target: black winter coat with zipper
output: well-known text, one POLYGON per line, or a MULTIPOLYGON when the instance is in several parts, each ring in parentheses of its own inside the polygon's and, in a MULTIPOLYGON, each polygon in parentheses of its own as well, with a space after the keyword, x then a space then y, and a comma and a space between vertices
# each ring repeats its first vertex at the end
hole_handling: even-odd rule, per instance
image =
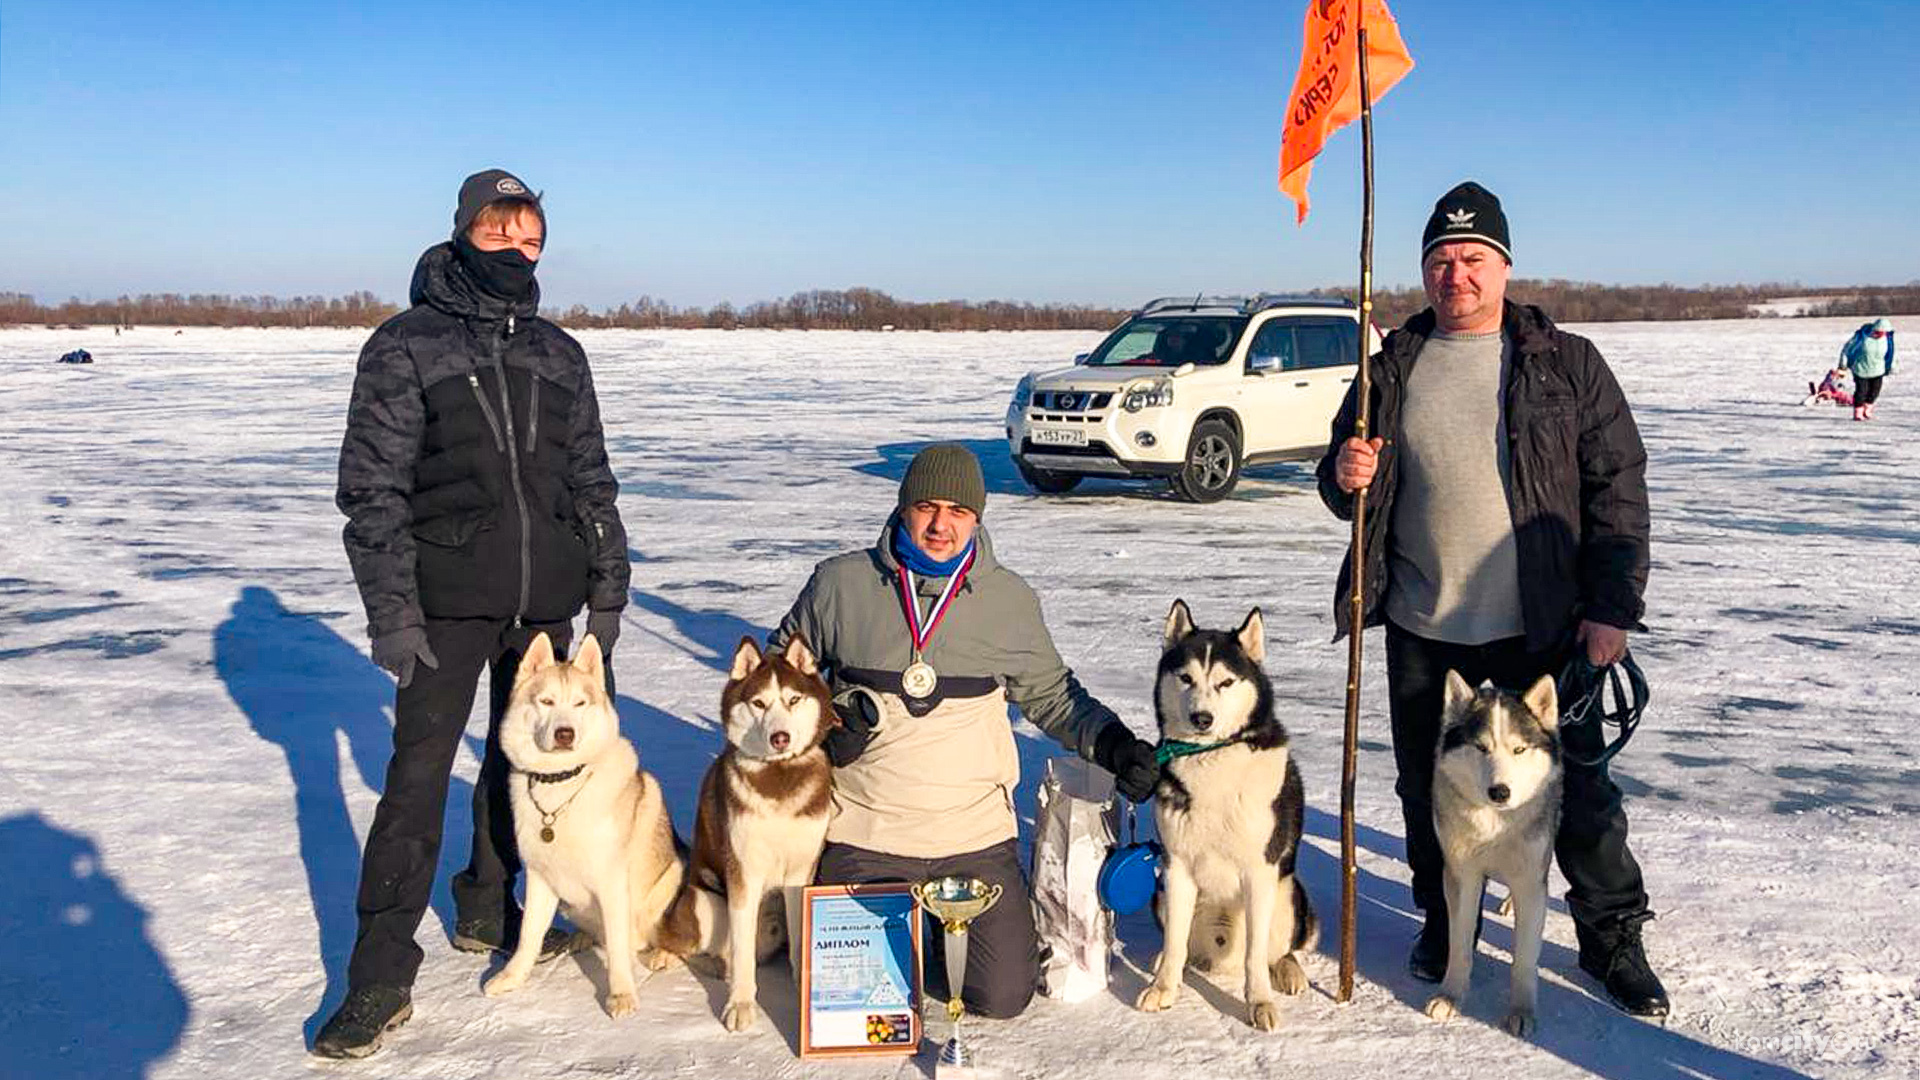
POLYGON ((630 565, 593 384, 584 351, 565 331, 536 315, 538 293, 511 305, 477 289, 448 242, 424 252, 412 277, 411 308, 380 325, 361 350, 340 457, 336 504, 349 519, 343 534, 346 549, 375 637, 434 618, 514 618, 530 623, 569 620, 586 602, 595 610, 620 610, 626 604, 630 565))
MULTIPOLYGON (((1649 513, 1645 479, 1646 453, 1624 394, 1596 348, 1585 338, 1559 330, 1538 307, 1505 303, 1502 328, 1514 351, 1502 388, 1511 464, 1506 496, 1514 530, 1526 640, 1530 652, 1565 647, 1579 619, 1586 619, 1626 629, 1639 629, 1649 562, 1649 513)), ((1369 489, 1363 606, 1365 626, 1380 625, 1388 581, 1388 538, 1399 476, 1395 446, 1401 435, 1401 401, 1408 374, 1436 324, 1430 309, 1416 315, 1384 341, 1381 353, 1373 357, 1370 433, 1385 440, 1376 477, 1369 489)), ((1352 518, 1353 496, 1340 490, 1333 475, 1340 446, 1355 433, 1356 382, 1333 420, 1329 446, 1317 469, 1319 491, 1328 508, 1345 521, 1352 518)), ((1335 641, 1350 632, 1351 550, 1341 564, 1335 596, 1335 641)))

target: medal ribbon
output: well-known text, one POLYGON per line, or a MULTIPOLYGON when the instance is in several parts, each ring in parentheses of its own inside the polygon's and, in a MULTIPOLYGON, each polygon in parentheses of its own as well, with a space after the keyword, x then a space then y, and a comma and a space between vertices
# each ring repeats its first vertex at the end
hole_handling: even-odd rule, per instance
POLYGON ((900 567, 898 585, 903 608, 917 659, 935 631, 950 603, 975 562, 975 548, 970 544, 964 560, 956 571, 950 576, 946 585, 929 610, 924 628, 922 627, 913 574, 904 565, 900 567))

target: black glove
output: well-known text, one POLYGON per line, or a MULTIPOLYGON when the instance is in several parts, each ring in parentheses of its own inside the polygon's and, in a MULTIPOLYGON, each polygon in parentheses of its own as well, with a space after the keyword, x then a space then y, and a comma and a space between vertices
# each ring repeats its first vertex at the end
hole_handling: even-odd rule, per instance
POLYGON ((411 626, 377 636, 372 640, 371 651, 375 664, 395 675, 399 688, 407 688, 412 680, 417 662, 424 662, 429 668, 438 669, 439 663, 429 646, 424 627, 411 626))
POLYGON ((831 763, 838 768, 850 765, 862 755, 881 719, 881 705, 876 695, 864 687, 850 687, 834 699, 834 709, 841 722, 827 733, 822 744, 831 763))
POLYGON ((1160 766, 1156 760, 1153 744, 1137 738, 1122 722, 1112 721, 1097 734, 1092 761, 1114 774, 1117 789, 1134 803, 1143 802, 1152 795, 1160 776, 1160 766))
POLYGON ((597 640, 603 655, 611 652, 621 632, 619 610, 594 610, 589 612, 586 623, 586 632, 597 640))

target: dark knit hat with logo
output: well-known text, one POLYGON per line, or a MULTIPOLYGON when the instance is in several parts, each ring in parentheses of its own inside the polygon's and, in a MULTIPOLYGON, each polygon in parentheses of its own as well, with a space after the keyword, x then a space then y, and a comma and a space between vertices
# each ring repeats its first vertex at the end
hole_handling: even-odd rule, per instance
POLYGON ((904 508, 919 502, 933 500, 946 501, 971 510, 977 515, 983 514, 986 497, 986 489, 981 465, 972 451, 960 443, 941 443, 926 446, 914 456, 900 485, 898 506, 904 508))
POLYGON ((489 169, 467 177, 460 187, 454 219, 453 235, 457 237, 467 232, 476 216, 489 204, 506 199, 520 199, 531 203, 535 212, 540 218, 544 232, 546 223, 540 195, 534 192, 516 176, 502 169, 489 169))
POLYGON ((1437 201, 1423 233, 1421 259, 1438 244, 1460 241, 1478 241, 1499 250, 1508 263, 1512 262, 1507 221, 1498 198, 1475 182, 1467 181, 1456 186, 1437 201))

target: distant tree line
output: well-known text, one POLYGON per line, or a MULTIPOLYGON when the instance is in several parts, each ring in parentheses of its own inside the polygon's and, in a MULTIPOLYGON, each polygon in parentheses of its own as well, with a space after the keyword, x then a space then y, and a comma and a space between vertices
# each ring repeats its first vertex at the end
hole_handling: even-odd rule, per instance
POLYGON ((298 327, 365 327, 379 324, 400 309, 365 290, 340 298, 313 297, 231 296, 216 294, 147 294, 108 301, 82 301, 74 298, 54 307, 38 305, 30 295, 0 291, 0 325, 23 324, 136 326, 298 327))
POLYGON ((739 308, 724 301, 710 308, 677 307, 648 296, 595 313, 582 304, 548 315, 569 328, 703 328, 965 330, 1022 330, 1107 329, 1124 319, 1129 311, 1087 305, 1037 304, 1006 301, 904 301, 869 287, 843 290, 808 290, 780 300, 758 302, 739 308))
MULTIPOLYGON (((900 300, 873 288, 813 290, 739 307, 725 301, 711 307, 677 306, 649 296, 594 312, 583 304, 543 313, 570 328, 692 329, 1105 330, 1124 320, 1130 310, 1084 305, 955 300, 928 302, 900 300)), ((1780 297, 1809 297, 1804 315, 1862 316, 1920 314, 1920 285, 1810 288, 1794 284, 1743 286, 1619 286, 1561 280, 1513 279, 1508 293, 1516 301, 1541 305, 1559 323, 1757 318, 1755 306, 1780 297)), ((88 325, 365 327, 380 323, 400 309, 364 291, 337 298, 159 294, 104 301, 69 300, 57 306, 41 306, 29 295, 0 291, 0 324, 88 325)), ((1422 290, 1418 286, 1374 291, 1375 321, 1383 327, 1395 326, 1427 305, 1422 290)), ((1355 288, 1314 289, 1313 295, 1357 297, 1355 288)))
MULTIPOLYGON (((1801 316, 1920 314, 1920 284, 1894 287, 1809 288, 1795 284, 1687 287, 1669 285, 1621 286, 1570 281, 1514 278, 1509 284, 1508 295, 1514 302, 1540 305, 1556 323, 1639 321, 1671 321, 1773 317, 1771 312, 1755 310, 1755 306, 1780 297, 1832 297, 1827 300, 1810 299, 1801 316)), ((1428 305, 1423 290, 1418 286, 1374 291, 1375 323, 1382 327, 1397 326, 1428 305)), ((1318 290, 1316 294, 1357 298, 1357 288, 1318 290)))

